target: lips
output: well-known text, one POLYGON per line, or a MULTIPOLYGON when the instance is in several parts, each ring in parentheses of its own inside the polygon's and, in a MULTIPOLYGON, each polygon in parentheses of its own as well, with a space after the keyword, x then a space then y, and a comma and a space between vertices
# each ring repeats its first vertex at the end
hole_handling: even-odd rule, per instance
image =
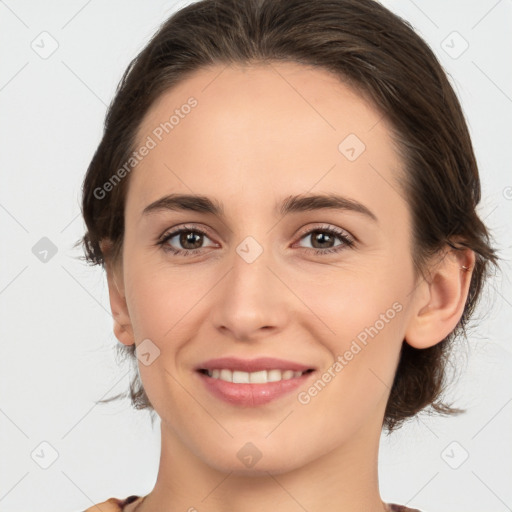
POLYGON ((310 378, 315 369, 299 363, 273 358, 261 358, 250 360, 229 357, 208 360, 196 367, 196 372, 208 391, 218 398, 233 405, 247 406, 256 406, 266 404, 291 392, 310 378))

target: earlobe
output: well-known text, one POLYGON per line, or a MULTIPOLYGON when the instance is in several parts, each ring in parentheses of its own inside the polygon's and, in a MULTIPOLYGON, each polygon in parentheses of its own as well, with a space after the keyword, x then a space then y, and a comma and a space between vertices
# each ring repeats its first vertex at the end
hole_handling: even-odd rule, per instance
MULTIPOLYGON (((109 294, 109 298, 113 319, 113 330, 116 337, 119 341, 125 345, 130 345, 134 344, 134 336, 128 309, 126 301, 123 283, 122 272, 120 267, 115 265, 105 256, 105 268, 107 279, 109 294)), ((104 254, 108 254, 108 249, 111 247, 104 242, 100 245, 104 254)))
POLYGON ((475 254, 471 249, 459 250, 447 249, 441 259, 431 270, 429 282, 423 280, 415 292, 416 299, 413 312, 405 334, 405 341, 415 348, 421 349, 431 347, 446 338, 456 327, 463 313, 468 293, 475 261, 475 254))

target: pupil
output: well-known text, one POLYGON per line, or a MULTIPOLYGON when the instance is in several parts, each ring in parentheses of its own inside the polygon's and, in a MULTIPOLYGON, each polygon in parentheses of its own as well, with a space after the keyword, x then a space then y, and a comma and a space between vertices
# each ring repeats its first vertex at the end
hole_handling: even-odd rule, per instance
POLYGON ((201 238, 203 236, 197 233, 190 232, 186 232, 188 233, 182 233, 180 238, 180 242, 185 248, 190 249, 200 248, 201 244, 201 238), (196 242, 194 247, 188 247, 187 244, 191 244, 194 245, 194 238, 196 238, 196 242))
MULTIPOLYGON (((313 238, 315 243, 318 242, 321 244, 324 243, 324 244, 329 242, 333 240, 331 240, 331 235, 325 233, 319 232, 317 232, 315 236, 313 238)), ((324 247, 319 247, 322 248, 326 248, 324 247)))

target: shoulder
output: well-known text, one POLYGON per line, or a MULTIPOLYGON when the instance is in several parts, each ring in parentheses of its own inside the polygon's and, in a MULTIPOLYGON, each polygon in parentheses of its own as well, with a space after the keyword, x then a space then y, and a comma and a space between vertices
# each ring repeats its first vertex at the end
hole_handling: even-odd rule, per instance
POLYGON ((123 500, 115 498, 111 498, 103 502, 96 504, 89 508, 83 512, 97 512, 99 508, 103 512, 122 512, 123 500))
POLYGON ((102 512, 121 512, 124 510, 125 506, 141 497, 137 495, 132 495, 124 499, 120 499, 112 497, 105 501, 92 506, 83 512, 98 512, 99 509, 102 512))
MULTIPOLYGON (((97 512, 98 508, 103 512, 123 512, 125 506, 139 499, 141 497, 136 495, 132 495, 124 499, 119 499, 113 497, 103 502, 97 504, 85 510, 84 512, 97 512)), ((422 512, 417 509, 412 509, 401 505, 393 504, 388 504, 389 512, 422 512)))
POLYGON ((389 512, 421 512, 421 511, 417 509, 413 509, 406 507, 402 505, 394 504, 388 504, 389 510, 389 512))

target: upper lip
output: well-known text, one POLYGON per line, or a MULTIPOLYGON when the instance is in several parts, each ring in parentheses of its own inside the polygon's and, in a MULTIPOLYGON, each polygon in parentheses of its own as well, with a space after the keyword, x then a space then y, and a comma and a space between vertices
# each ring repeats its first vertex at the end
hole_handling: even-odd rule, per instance
POLYGON ((200 364, 195 368, 199 370, 228 369, 234 371, 256 372, 257 371, 277 369, 283 370, 304 371, 315 368, 295 362, 276 358, 266 357, 262 357, 254 359, 242 359, 234 357, 225 357, 221 358, 211 359, 200 364))

